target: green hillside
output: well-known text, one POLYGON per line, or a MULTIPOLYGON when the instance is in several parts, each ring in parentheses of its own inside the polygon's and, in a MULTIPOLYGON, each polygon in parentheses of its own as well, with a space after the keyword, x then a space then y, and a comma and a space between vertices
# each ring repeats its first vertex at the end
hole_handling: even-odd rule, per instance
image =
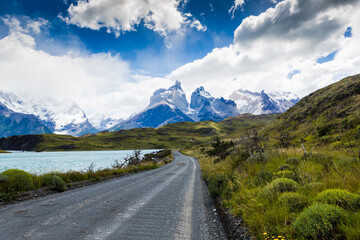
POLYGON ((287 140, 292 144, 298 144, 301 138, 309 134, 306 140, 317 145, 330 145, 336 148, 341 146, 348 145, 353 141, 360 138, 360 75, 355 75, 344 79, 338 82, 312 93, 304 98, 292 108, 280 115, 276 121, 265 128, 263 131, 272 135, 277 134, 279 139, 284 134, 291 135, 291 139, 287 140))

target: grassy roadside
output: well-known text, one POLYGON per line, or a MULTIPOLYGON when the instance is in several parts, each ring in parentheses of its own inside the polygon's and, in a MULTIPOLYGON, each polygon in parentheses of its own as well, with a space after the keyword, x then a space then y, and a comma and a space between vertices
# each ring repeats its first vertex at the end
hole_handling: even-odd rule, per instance
POLYGON ((19 196, 26 195, 26 192, 40 190, 48 190, 61 192, 65 190, 81 183, 98 182, 113 178, 122 176, 133 173, 155 169, 172 161, 172 155, 170 150, 163 150, 153 154, 146 154, 141 160, 123 167, 116 161, 112 167, 113 168, 102 169, 94 171, 91 166, 85 172, 71 171, 63 173, 59 172, 55 172, 39 175, 31 174, 21 170, 13 169, 6 170, 0 174, 0 202, 7 202, 17 200, 19 196))
POLYGON ((194 146, 185 153, 199 158, 203 177, 207 180, 209 190, 212 196, 221 199, 222 207, 229 209, 233 215, 239 216, 256 239, 360 239, 360 100, 360 75, 355 75, 344 79, 307 96, 286 112, 278 116, 276 120, 264 125, 245 129, 237 134, 218 138, 201 146, 194 146))
POLYGON ((229 156, 220 161, 215 157, 211 157, 204 155, 199 148, 193 148, 182 152, 198 158, 202 169, 203 178, 207 180, 210 193, 213 197, 218 197, 222 199, 223 208, 229 209, 231 214, 241 217, 252 234, 258 239, 265 239, 274 237, 280 239, 360 239, 360 161, 344 151, 335 151, 324 148, 312 149, 305 160, 301 149, 296 148, 268 150, 261 154, 254 154, 250 157, 237 146, 229 156))

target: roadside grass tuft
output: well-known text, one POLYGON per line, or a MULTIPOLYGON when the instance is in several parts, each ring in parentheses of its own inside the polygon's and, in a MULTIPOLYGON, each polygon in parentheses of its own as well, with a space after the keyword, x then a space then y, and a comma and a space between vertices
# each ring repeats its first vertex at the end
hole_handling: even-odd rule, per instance
MULTIPOLYGON (((360 164, 342 151, 334 151, 329 148, 323 148, 316 150, 311 150, 306 160, 303 156, 302 149, 291 148, 287 149, 267 150, 264 154, 266 161, 257 159, 264 159, 259 155, 248 160, 243 158, 241 151, 234 150, 224 161, 214 163, 214 158, 204 156, 199 148, 193 148, 182 152, 199 158, 203 177, 208 183, 210 195, 221 198, 223 207, 228 209, 231 214, 241 216, 245 224, 256 239, 264 239, 263 232, 269 236, 281 235, 289 239, 313 239, 312 234, 298 229, 307 227, 298 225, 303 220, 298 220, 299 215, 310 216, 319 209, 328 209, 339 215, 328 229, 321 233, 319 239, 359 239, 360 231, 357 225, 360 221, 360 213, 357 200, 360 195, 360 164), (319 200, 331 198, 327 193, 333 189, 337 189, 342 192, 346 192, 345 196, 351 195, 351 205, 341 200, 342 205, 337 201, 319 200), (343 209, 338 206, 348 206, 343 209), (328 207, 322 207, 321 203, 328 207), (302 213, 307 211, 306 215, 302 213), (298 224, 294 225, 297 220, 298 224)), ((314 225, 306 225, 311 229, 314 225)), ((323 219, 328 219, 326 214, 323 219)))

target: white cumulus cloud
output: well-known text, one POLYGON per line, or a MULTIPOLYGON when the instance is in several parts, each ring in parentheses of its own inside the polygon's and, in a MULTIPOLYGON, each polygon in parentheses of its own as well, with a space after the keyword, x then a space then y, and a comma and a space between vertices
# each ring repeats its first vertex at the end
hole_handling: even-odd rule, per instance
POLYGON ((125 118, 137 111, 147 106, 152 92, 164 85, 170 84, 167 80, 161 79, 151 79, 137 76, 133 78, 131 70, 127 62, 123 60, 120 55, 112 55, 108 53, 93 54, 68 52, 60 56, 54 56, 42 50, 37 50, 35 38, 28 33, 28 29, 33 28, 25 23, 20 22, 17 18, 8 18, 4 21, 10 28, 10 34, 0 40, 0 80, 1 90, 24 94, 28 94, 34 96, 49 96, 59 100, 64 100, 69 99, 75 101, 89 115, 100 113, 115 113, 125 118))
POLYGON ((73 24, 83 28, 89 28, 94 30, 98 30, 101 28, 106 28, 108 32, 113 32, 118 36, 123 32, 136 30, 136 26, 142 23, 148 28, 164 36, 171 32, 179 31, 186 26, 190 27, 194 27, 198 30, 207 30, 204 26, 189 13, 184 13, 180 11, 181 4, 185 4, 186 2, 179 0, 93 0, 79 0, 76 5, 71 4, 68 9, 68 17, 61 17, 69 24, 73 24))
POLYGON ((358 0, 285 0, 257 16, 251 16, 243 20, 235 32, 233 44, 227 47, 215 49, 203 58, 187 64, 173 71, 168 77, 173 80, 177 79, 184 82, 185 88, 191 89, 202 84, 212 93, 217 96, 228 96, 234 89, 245 88, 252 90, 289 90, 301 96, 332 83, 340 78, 360 72, 360 14, 358 10, 360 5, 358 0), (337 50, 334 60, 321 64, 316 61, 320 57, 326 56, 337 50), (348 27, 352 27, 352 38, 345 38, 343 34, 348 27), (296 74, 291 78, 287 77, 295 70, 296 74))

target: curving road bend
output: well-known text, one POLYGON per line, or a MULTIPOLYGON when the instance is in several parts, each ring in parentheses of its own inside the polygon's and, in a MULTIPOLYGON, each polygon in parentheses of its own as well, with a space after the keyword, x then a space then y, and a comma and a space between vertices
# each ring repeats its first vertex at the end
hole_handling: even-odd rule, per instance
POLYGON ((173 152, 174 158, 173 162, 158 169, 131 175, 105 182, 74 190, 28 201, 0 207, 0 239, 131 239, 227 239, 219 219, 209 208, 209 200, 206 189, 202 182, 199 164, 194 158, 186 156, 178 152, 173 152))

